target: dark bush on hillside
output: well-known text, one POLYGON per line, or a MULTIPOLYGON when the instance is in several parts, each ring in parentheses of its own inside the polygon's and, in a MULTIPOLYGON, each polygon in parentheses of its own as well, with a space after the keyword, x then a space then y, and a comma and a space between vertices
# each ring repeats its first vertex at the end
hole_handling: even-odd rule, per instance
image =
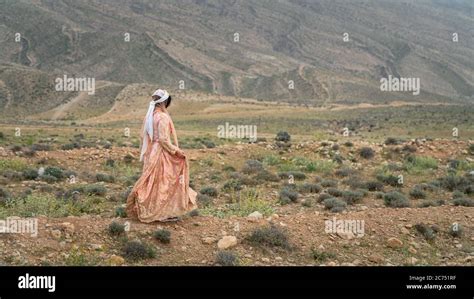
POLYGON ((237 255, 235 253, 228 251, 218 251, 217 255, 216 253, 216 258, 215 262, 220 265, 223 266, 236 266, 239 264, 239 260, 237 255))
POLYGON ((211 205, 212 203, 212 198, 209 196, 205 194, 198 194, 197 197, 198 205, 206 207, 211 205))
POLYGON ((291 139, 291 137, 289 133, 284 131, 279 131, 281 132, 278 132, 275 138, 276 141, 285 142, 289 142, 291 139))
POLYGON ((24 171, 23 172, 23 176, 25 180, 34 180, 39 177, 38 170, 36 169, 28 169, 24 171))
POLYGON ((124 225, 114 221, 109 225, 108 230, 109 234, 113 236, 115 236, 122 235, 124 232, 125 234, 125 227, 124 225))
POLYGON ((398 208, 409 207, 410 205, 409 200, 401 193, 396 191, 392 191, 392 192, 385 193, 384 197, 383 197, 385 205, 391 207, 398 208))
POLYGON ((292 202, 296 202, 298 198, 298 193, 290 188, 289 187, 285 187, 281 189, 279 193, 279 200, 281 204, 288 204, 292 202))
POLYGON ((370 159, 374 157, 375 155, 375 154, 374 150, 368 147, 364 147, 359 150, 359 154, 362 158, 366 159, 370 159))
POLYGON ((343 195, 343 191, 336 188, 328 188, 326 192, 334 197, 341 197, 343 195))
POLYGON ((44 171, 44 175, 49 175, 54 177, 58 179, 59 180, 64 178, 64 171, 62 168, 51 166, 47 166, 44 171))
POLYGON ((417 187, 414 187, 409 193, 410 196, 415 199, 422 199, 426 198, 427 194, 421 188, 417 187))
POLYGON ((414 226, 417 232, 421 234, 426 240, 432 240, 436 237, 436 233, 434 229, 433 231, 433 228, 425 224, 421 223, 419 223, 414 226))
POLYGON ((340 199, 336 198, 328 198, 324 200, 323 203, 326 209, 328 209, 332 212, 339 212, 346 208, 347 204, 346 202, 340 199))
POLYGON ((153 237, 160 242, 164 244, 169 244, 171 240, 171 233, 169 230, 163 229, 159 229, 153 233, 153 237))
POLYGON ((278 227, 273 225, 268 226, 260 228, 255 228, 247 239, 250 243, 257 246, 280 247, 289 250, 290 246, 288 238, 287 233, 278 227))
POLYGON ((349 205, 351 205, 358 202, 364 197, 364 193, 360 191, 344 191, 342 194, 342 199, 349 205))
POLYGON ((383 183, 382 183, 378 181, 369 181, 364 184, 364 186, 365 188, 370 191, 383 191, 384 186, 383 183))
POLYGON ((215 197, 219 194, 218 193, 217 189, 211 186, 206 186, 208 187, 203 187, 200 191, 201 194, 207 195, 211 197, 215 197))
POLYGON ((155 251, 151 246, 136 240, 133 241, 129 241, 124 245, 123 250, 123 256, 128 259, 134 261, 153 258, 157 255, 155 251))
POLYGON ((248 174, 254 174, 259 172, 263 170, 263 165, 260 161, 256 160, 247 160, 242 170, 243 173, 248 174))
POLYGON ((301 193, 319 193, 322 189, 322 188, 319 184, 305 183, 301 185, 298 188, 301 193))
POLYGON ((463 206, 470 207, 474 207, 474 200, 469 198, 464 198, 460 197, 453 200, 453 204, 456 206, 463 206))

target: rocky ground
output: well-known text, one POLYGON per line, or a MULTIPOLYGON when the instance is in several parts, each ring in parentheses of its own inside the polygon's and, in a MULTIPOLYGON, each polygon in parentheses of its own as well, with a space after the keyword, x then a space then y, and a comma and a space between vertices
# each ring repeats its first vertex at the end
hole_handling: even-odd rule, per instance
MULTIPOLYGON (((94 173, 107 172, 116 176, 115 182, 98 182, 107 188, 107 194, 102 196, 101 209, 93 213, 82 213, 61 217, 51 217, 47 215, 35 215, 39 218, 38 237, 22 234, 0 234, 0 263, 8 265, 207 265, 234 264, 254 266, 265 265, 328 265, 332 266, 389 265, 473 265, 474 245, 473 221, 474 215, 472 206, 456 205, 452 199, 454 190, 439 189, 427 191, 425 199, 416 199, 408 195, 415 185, 425 184, 445 175, 453 158, 469 165, 457 174, 469 176, 473 161, 468 142, 448 140, 413 140, 396 145, 357 142, 349 146, 330 141, 324 142, 302 142, 283 148, 272 142, 220 146, 213 148, 187 150, 191 165, 193 186, 197 190, 213 186, 219 194, 211 196, 211 203, 202 204, 198 212, 185 216, 177 222, 144 224, 117 214, 116 209, 124 206, 124 198, 120 196, 127 188, 122 180, 125 172, 103 167, 108 160, 121 161, 126 157, 133 160, 126 175, 133 176, 140 168, 137 158, 138 149, 130 147, 109 147, 40 151, 29 157, 5 148, 0 151, 3 159, 19 159, 30 165, 55 165, 75 172, 78 181, 71 182, 67 180, 47 184, 40 179, 13 181, 6 177, 2 177, 3 188, 16 195, 30 188, 35 195, 45 185, 52 185, 51 194, 84 182, 93 183, 94 173), (349 181, 359 179, 363 181, 374 179, 374 171, 384 165, 402 163, 407 156, 403 152, 407 145, 413 147, 417 155, 433 157, 438 163, 437 167, 423 172, 405 172, 405 183, 397 188, 385 184, 382 191, 366 191, 362 199, 337 212, 331 212, 319 198, 322 193, 332 192, 325 186, 315 192, 302 192, 297 188, 298 198, 288 203, 281 203, 281 188, 286 184, 287 179, 249 183, 235 173, 244 173, 251 178, 251 172, 242 169, 249 159, 262 160, 266 170, 276 173, 288 166, 287 162, 299 157, 327 161, 342 157, 343 162, 323 171, 305 171, 306 177, 294 183, 299 186, 305 183, 323 184, 323 180, 334 180, 340 190, 351 190, 349 181), (225 181, 236 177, 243 181, 244 191, 251 187, 259 192, 255 210, 226 210, 234 195, 225 189, 225 181), (328 233, 325 229, 327 220, 355 220, 364 222, 364 228, 360 235, 349 232, 328 233), (406 194, 409 199, 409 207, 397 208, 388 207, 380 197, 394 189, 406 194), (250 237, 260 228, 273 228, 285 238, 283 242, 257 242, 250 237), (126 252, 126 244, 136 240, 152 249, 153 255, 132 259, 126 252), (374 158, 363 159, 359 155, 359 149, 370 146, 374 152, 374 158), (444 204, 420 207, 420 202, 443 198, 444 204), (113 235, 110 228, 112 222, 125 225, 123 231, 113 235), (350 169, 355 172, 349 176, 338 177, 337 170, 350 169), (153 235, 157 231, 167 231, 169 238, 158 238, 153 235), (267 156, 280 157, 277 163, 265 163, 267 156), (453 224, 463 227, 461 233, 452 233, 453 224), (227 172, 230 166, 236 171, 227 172)), ((466 191, 466 199, 471 199, 473 194, 466 191)))

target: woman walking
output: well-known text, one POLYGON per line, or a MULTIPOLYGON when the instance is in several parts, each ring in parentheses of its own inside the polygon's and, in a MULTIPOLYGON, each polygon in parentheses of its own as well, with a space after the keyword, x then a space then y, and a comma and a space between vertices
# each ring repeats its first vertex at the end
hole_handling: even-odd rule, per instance
POLYGON ((127 214, 131 217, 147 223, 155 221, 172 221, 192 210, 197 208, 196 201, 197 193, 189 187, 189 167, 187 158, 184 153, 179 147, 176 132, 171 118, 167 111, 172 99, 166 90, 157 89, 153 94, 147 114, 143 122, 141 138, 142 142, 140 160, 144 162, 142 175, 136 183, 127 199, 127 214), (171 135, 173 139, 173 145, 171 141, 171 135))

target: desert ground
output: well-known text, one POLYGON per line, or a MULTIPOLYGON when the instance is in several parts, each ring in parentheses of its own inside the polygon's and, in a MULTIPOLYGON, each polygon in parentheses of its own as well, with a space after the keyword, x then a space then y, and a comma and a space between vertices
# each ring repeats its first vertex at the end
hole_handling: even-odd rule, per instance
POLYGON ((100 115, 76 120, 68 117, 67 110, 77 103, 49 112, 50 121, 44 121, 45 114, 25 120, 4 122, 0 130, 0 217, 34 217, 38 219, 38 237, 25 234, 0 234, 0 263, 4 265, 159 265, 181 266, 240 265, 246 266, 299 265, 359 266, 398 265, 473 265, 474 247, 474 137, 472 105, 427 104, 402 102, 383 105, 362 104, 353 106, 303 107, 222 98, 214 101, 177 101, 171 110, 181 147, 185 149, 191 168, 191 186, 197 191, 199 208, 175 222, 145 224, 128 218, 124 210, 127 195, 140 173, 138 138, 143 111, 135 108, 147 106, 119 101, 108 111, 100 115), (216 127, 227 122, 236 125, 257 125, 258 140, 217 138, 216 127), (327 220, 360 221, 364 230, 327 232, 327 220))

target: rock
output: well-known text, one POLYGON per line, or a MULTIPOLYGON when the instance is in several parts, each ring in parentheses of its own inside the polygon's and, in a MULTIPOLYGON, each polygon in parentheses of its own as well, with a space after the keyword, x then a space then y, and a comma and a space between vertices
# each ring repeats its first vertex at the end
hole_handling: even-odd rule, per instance
POLYGON ((68 222, 64 222, 60 224, 59 223, 59 228, 65 233, 66 237, 72 237, 72 236, 75 232, 75 228, 74 224, 68 222))
POLYGON ((337 266, 336 262, 332 261, 330 262, 329 263, 328 261, 327 266, 337 266))
POLYGON ((396 238, 392 237, 387 240, 387 246, 391 248, 401 248, 403 246, 403 242, 400 240, 396 238))
POLYGON ((252 213, 247 216, 248 221, 253 222, 257 222, 261 219, 263 219, 263 215, 260 212, 256 211, 252 213))
POLYGON ((113 266, 117 266, 122 265, 125 263, 124 257, 123 259, 121 256, 114 255, 111 255, 109 259, 108 260, 109 265, 113 266))
POLYGON ((212 237, 205 237, 201 239, 204 244, 211 244, 216 242, 217 241, 216 238, 212 237))
POLYGON ((51 235, 54 239, 58 240, 61 239, 62 234, 60 230, 55 229, 51 231, 51 235))
POLYGON ((270 263, 270 259, 265 257, 261 259, 263 261, 261 262, 270 263))
POLYGON ((408 250, 410 253, 415 254, 417 253, 417 250, 413 247, 410 246, 408 250))
POLYGON ((237 246, 237 238, 234 236, 224 236, 223 238, 219 240, 217 245, 220 250, 222 250, 230 248, 235 246, 236 244, 237 246))
POLYGON ((352 232, 348 232, 344 233, 338 232, 337 235, 342 238, 348 240, 350 240, 354 238, 355 236, 352 232))
POLYGON ((402 234, 406 235, 410 234, 410 232, 407 228, 403 227, 400 229, 400 230, 402 234))
POLYGON ((417 258, 413 257, 409 258, 408 259, 408 263, 413 265, 417 264, 419 260, 417 258))
POLYGON ((385 259, 384 258, 382 255, 375 253, 374 253, 368 257, 369 261, 371 261, 371 262, 379 264, 384 262, 385 259))
POLYGON ((279 261, 283 261, 283 258, 278 256, 274 258, 276 259, 274 260, 279 261))

